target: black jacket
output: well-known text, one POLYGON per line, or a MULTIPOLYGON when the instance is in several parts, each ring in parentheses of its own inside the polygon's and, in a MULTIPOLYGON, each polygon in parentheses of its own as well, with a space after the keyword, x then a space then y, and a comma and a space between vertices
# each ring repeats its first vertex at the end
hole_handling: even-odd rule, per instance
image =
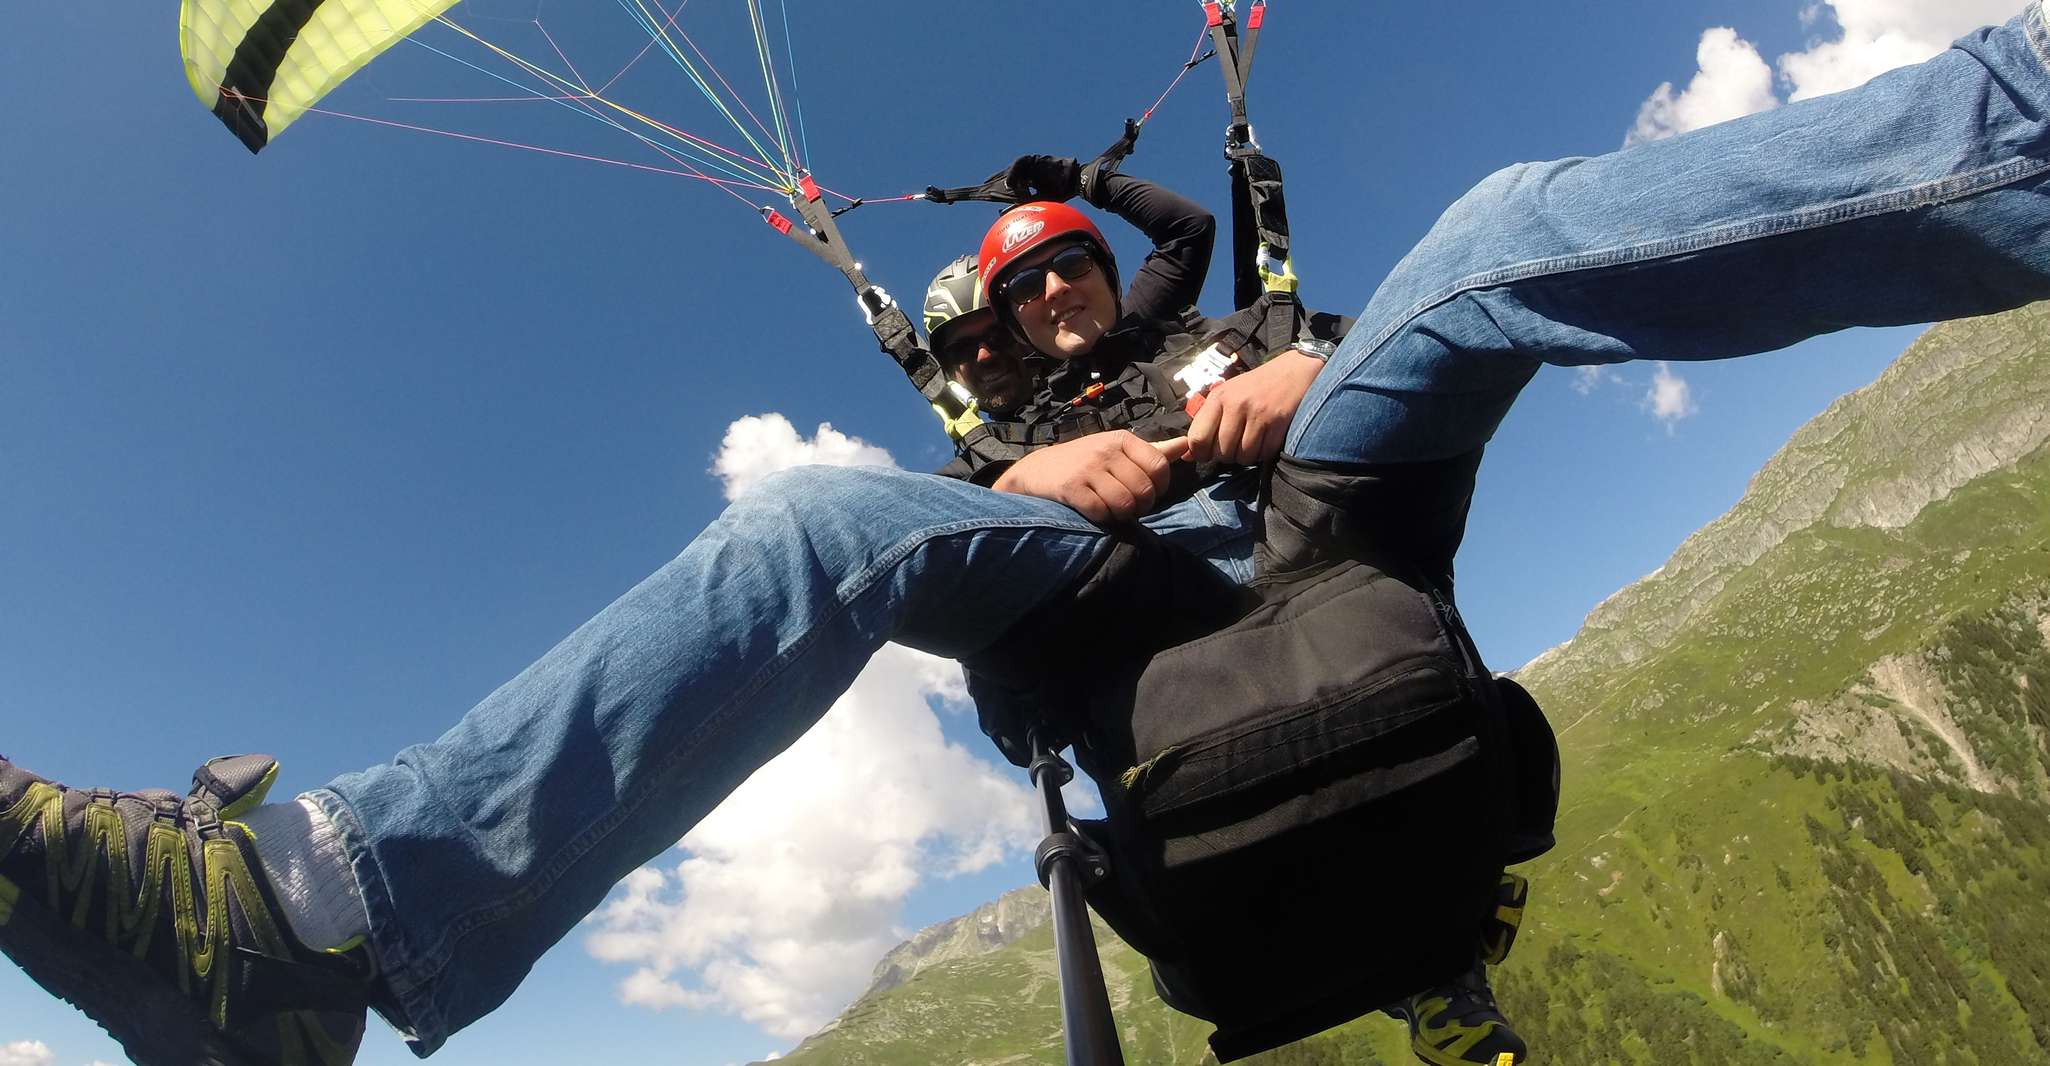
MULTIPOLYGON (((1090 201, 1092 205, 1115 214, 1147 236, 1154 246, 1122 295, 1121 316, 1134 322, 1179 320, 1193 315, 1213 255, 1216 219, 1204 206, 1163 186, 1116 172, 1099 182, 1090 201)), ((1025 451, 997 442, 984 441, 982 450, 965 452, 936 472, 940 475, 987 485, 1025 451)), ((1029 369, 1042 373, 1060 365, 1056 360, 1033 356, 1029 369)), ((987 412, 999 423, 1016 423, 1021 412, 987 412)))
MULTIPOLYGON (((1066 362, 1036 356, 1031 359, 1039 381, 1034 397, 1017 409, 991 418, 980 446, 964 452, 938 473, 984 485, 992 484, 1010 464, 1037 448, 1108 430, 1127 429, 1148 440, 1165 440, 1186 433, 1192 421, 1185 408, 1191 389, 1175 376, 1213 346, 1226 353, 1236 352, 1244 368, 1258 367, 1274 355, 1267 326, 1270 314, 1291 315, 1296 309, 1264 297, 1253 306, 1217 320, 1190 314, 1175 320, 1159 320, 1128 316, 1107 332, 1089 354, 1066 362)), ((1284 337, 1307 336, 1337 342, 1353 321, 1346 317, 1314 312, 1289 325, 1284 337)), ((1217 464, 1177 464, 1175 480, 1161 506, 1183 499, 1218 473, 1217 464)))

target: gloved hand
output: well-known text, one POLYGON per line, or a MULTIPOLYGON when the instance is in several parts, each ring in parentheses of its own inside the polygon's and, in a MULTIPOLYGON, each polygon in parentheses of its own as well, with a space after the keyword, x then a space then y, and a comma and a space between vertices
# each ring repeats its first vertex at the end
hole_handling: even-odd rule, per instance
POLYGON ((1026 200, 1066 201, 1080 193, 1081 166, 1075 159, 1042 155, 1024 155, 1015 160, 1009 171, 1008 179, 1011 189, 1026 200))

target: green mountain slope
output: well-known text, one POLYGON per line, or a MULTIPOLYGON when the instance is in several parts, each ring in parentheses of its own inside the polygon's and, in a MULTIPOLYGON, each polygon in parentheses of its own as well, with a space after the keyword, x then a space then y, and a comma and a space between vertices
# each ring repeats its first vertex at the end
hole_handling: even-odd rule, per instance
MULTIPOLYGON (((1795 435, 1730 512, 1686 541, 1663 568, 1597 607, 1578 636, 1518 671, 1559 728, 1567 769, 1557 851, 1534 864, 1529 925, 1496 985, 1540 1062, 1575 1064, 2014 1064, 2050 1061, 2050 680, 2050 307, 1933 327, 1874 384, 1841 400, 1795 435)), ((1056 1063, 1061 1061, 1051 934, 1042 925, 990 951, 953 954, 865 997, 784 1063, 1056 1063)), ((1098 930, 1130 1062, 1202 1063, 1204 1026, 1168 1012, 1152 994, 1141 958, 1098 930)), ((1360 1065, 1411 1062, 1396 1024, 1376 1016, 1252 1061, 1360 1065)))
POLYGON ((2050 730, 2050 372, 2050 313, 2041 307, 1933 328, 1881 378, 1810 422, 1756 478, 1744 501, 1685 543, 1664 568, 1598 607, 1576 639, 1520 671, 1561 727, 1569 782, 1558 851, 1535 865, 1535 927, 1497 983, 1520 1028, 1556 1062, 2024 1063, 2050 1061, 2050 945, 2026 934, 2050 928, 2045 730, 2050 730))

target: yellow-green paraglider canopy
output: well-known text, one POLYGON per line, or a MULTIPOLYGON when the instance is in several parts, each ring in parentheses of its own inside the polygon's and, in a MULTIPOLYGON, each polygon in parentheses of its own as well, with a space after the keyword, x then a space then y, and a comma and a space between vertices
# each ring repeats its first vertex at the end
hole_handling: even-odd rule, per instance
POLYGON ((317 101, 376 56, 453 5, 454 0, 182 0, 179 42, 188 79, 197 96, 254 152, 262 148, 317 101))

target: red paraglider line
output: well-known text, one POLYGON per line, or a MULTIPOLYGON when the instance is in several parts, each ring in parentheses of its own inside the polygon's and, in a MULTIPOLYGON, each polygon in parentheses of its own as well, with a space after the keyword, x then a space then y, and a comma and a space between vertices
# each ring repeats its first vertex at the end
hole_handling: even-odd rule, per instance
MULTIPOLYGON (((1143 113, 1138 122, 1144 125, 1172 93, 1191 70, 1208 57, 1202 54, 1203 45, 1207 37, 1207 27, 1199 32, 1189 58, 1159 97, 1143 113)), ((849 206, 836 213, 842 213, 855 207, 875 203, 900 202, 921 200, 925 198, 923 193, 912 193, 889 197, 857 198, 820 185, 825 192, 848 202, 849 206)))
POLYGON ((1207 35, 1207 28, 1203 31, 1199 31, 1195 46, 1192 50, 1190 59, 1186 62, 1176 76, 1151 106, 1146 109, 1139 120, 1141 124, 1148 120, 1180 83, 1190 70, 1200 63, 1199 55, 1202 49, 1202 45, 1207 35))

